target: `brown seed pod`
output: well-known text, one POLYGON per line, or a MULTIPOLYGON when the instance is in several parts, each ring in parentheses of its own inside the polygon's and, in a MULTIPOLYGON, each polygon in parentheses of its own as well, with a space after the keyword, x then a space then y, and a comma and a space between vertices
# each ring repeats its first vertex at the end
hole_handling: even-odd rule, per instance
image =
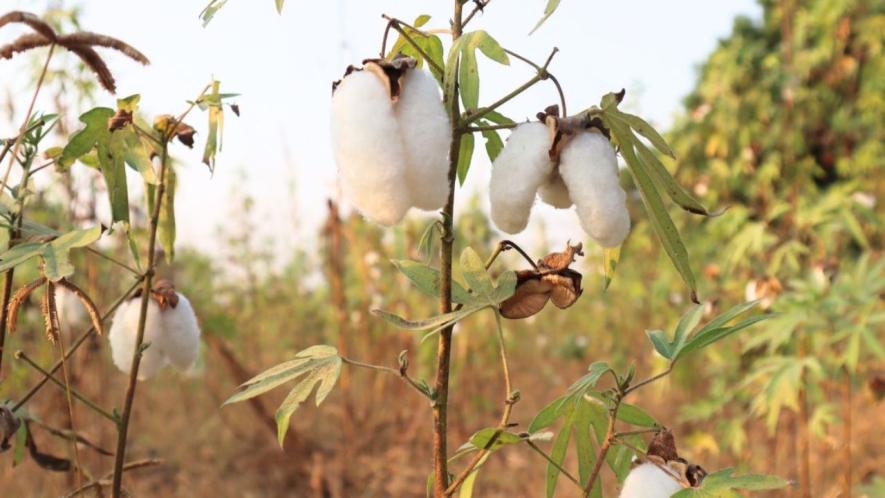
POLYGON ((10 334, 14 333, 19 311, 21 307, 34 290, 46 282, 46 277, 41 277, 19 288, 10 300, 7 309, 7 327, 10 334))
POLYGON ((98 308, 88 294, 80 288, 71 282, 65 279, 62 279, 54 284, 58 285, 73 293, 79 300, 86 310, 90 317, 94 328, 99 335, 103 335, 104 332, 103 325, 98 308))
POLYGON ((581 242, 573 246, 569 243, 564 251, 550 254, 541 259, 535 269, 517 271, 517 284, 515 294, 500 304, 500 314, 506 318, 515 319, 526 318, 540 312, 550 299, 555 305, 562 310, 574 304, 583 292, 581 287, 582 275, 578 272, 569 268, 576 255, 583 255, 581 242))

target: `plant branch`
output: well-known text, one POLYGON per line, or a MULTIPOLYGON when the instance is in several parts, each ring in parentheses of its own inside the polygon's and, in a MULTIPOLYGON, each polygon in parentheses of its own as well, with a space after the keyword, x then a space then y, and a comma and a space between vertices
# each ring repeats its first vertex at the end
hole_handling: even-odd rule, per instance
POLYGON ((519 123, 513 123, 509 124, 497 124, 493 125, 473 126, 469 126, 462 128, 462 131, 471 133, 487 131, 491 131, 503 129, 511 129, 516 127, 519 123))
POLYGON ((553 56, 559 51, 555 46, 545 63, 545 64, 538 69, 536 75, 519 87, 488 106, 478 109, 466 111, 465 124, 469 124, 474 122, 500 107, 536 84, 541 81, 549 78, 549 73, 547 73, 547 68, 552 60, 553 56))
MULTIPOLYGON (((117 300, 101 317, 101 321, 104 322, 129 296, 142 282, 144 276, 140 276, 117 300)), ((50 378, 45 376, 39 381, 13 406, 12 411, 16 411, 26 404, 45 384, 50 378)), ((92 333, 96 332, 95 326, 92 326, 72 343, 71 347, 67 350, 64 358, 67 359, 81 346, 92 333)), ((61 368, 61 359, 54 366, 47 371, 50 376, 61 368)))
MULTIPOLYGON (((80 487, 65 495, 64 498, 73 498, 82 494, 91 489, 98 488, 110 485, 109 479, 114 475, 111 471, 103 477, 101 479, 95 480, 80 487)), ((122 472, 128 471, 149 466, 159 465, 163 463, 163 460, 159 459, 147 459, 129 462, 122 466, 121 471, 122 472)))
MULTIPOLYGON (((438 341, 436 376, 434 387, 436 398, 433 405, 433 494, 434 498, 444 498, 448 482, 447 427, 447 412, 452 333, 454 325, 450 325, 441 330, 438 341)), ((460 121, 459 91, 456 82, 445 81, 445 85, 450 85, 455 90, 448 97, 449 113, 453 135, 449 156, 449 169, 447 177, 449 184, 449 193, 447 201, 442 212, 442 228, 440 255, 441 274, 439 296, 441 313, 449 313, 452 309, 451 295, 454 233, 453 226, 454 215, 455 183, 460 153, 461 133, 459 133, 460 121)), ((453 0, 452 35, 453 42, 460 38, 462 31, 462 0, 453 0)))
POLYGON ((503 412, 496 431, 484 447, 473 458, 467 466, 446 490, 446 496, 453 494, 488 454, 496 441, 508 426, 513 405, 518 401, 518 397, 513 390, 501 320, 500 314, 496 312, 497 337, 499 344, 499 350, 504 378, 505 390, 505 403, 503 412))
POLYGON ((598 479, 601 469, 615 436, 615 424, 617 417, 617 413, 623 396, 619 393, 616 398, 614 407, 610 410, 608 426, 606 434, 598 453, 594 467, 591 473, 587 484, 585 487, 585 497, 589 496, 597 479, 598 479))
POLYGON ((562 117, 567 117, 567 106, 564 92, 557 78, 551 73, 547 71, 547 68, 553 55, 558 51, 558 48, 554 48, 553 53, 549 56, 547 61, 543 67, 535 63, 529 59, 511 50, 503 49, 506 53, 524 62, 534 68, 537 72, 546 74, 547 78, 553 83, 556 88, 560 98, 561 112, 562 117))
MULTIPOLYGON (((427 63, 440 74, 444 74, 444 68, 440 67, 426 52, 401 26, 405 26, 420 34, 423 36, 430 36, 417 29, 399 20, 385 15, 381 16, 389 21, 387 29, 393 28, 395 30, 418 52, 427 63)), ((381 58, 385 57, 387 31, 385 31, 385 37, 382 46, 382 51, 381 58)))
POLYGON ((424 396, 429 397, 423 388, 413 379, 408 375, 405 369, 397 369, 390 367, 365 363, 350 359, 343 356, 339 356, 343 363, 353 366, 382 372, 397 376, 424 396))
POLYGON ((663 378, 670 374, 675 366, 677 360, 673 360, 668 366, 665 370, 648 378, 633 385, 627 388, 624 392, 625 395, 630 393, 638 389, 663 378))
POLYGON ((473 9, 464 19, 462 23, 462 28, 468 24, 475 16, 479 12, 483 12, 485 7, 492 1, 490 0, 476 0, 475 5, 473 9))
POLYGON ((100 257, 123 268, 127 270, 135 275, 141 275, 141 272, 133 268, 125 263, 90 246, 86 246, 87 251, 100 257))
POLYGON ((528 439, 524 440, 530 448, 543 457, 546 461, 557 469, 563 475, 567 477, 570 481, 583 490, 583 488, 579 481, 567 470, 554 460, 544 451, 532 441, 528 439))
MULTIPOLYGON (((45 380, 49 380, 61 389, 66 390, 65 384, 48 371, 41 367, 22 351, 16 351, 14 355, 16 359, 24 362, 43 376, 45 380)), ((112 422, 116 425, 118 422, 117 418, 102 408, 75 389, 70 387, 70 394, 97 413, 112 422)))

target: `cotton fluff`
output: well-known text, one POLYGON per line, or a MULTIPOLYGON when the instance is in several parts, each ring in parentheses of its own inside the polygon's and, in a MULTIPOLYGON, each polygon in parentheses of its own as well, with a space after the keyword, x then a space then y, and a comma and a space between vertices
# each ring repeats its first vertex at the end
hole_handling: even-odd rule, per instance
POLYGON ((399 132, 399 126, 385 85, 378 76, 368 71, 356 71, 344 78, 335 91, 332 100, 332 129, 335 157, 339 170, 339 175, 344 195, 369 219, 383 225, 392 225, 400 221, 410 207, 411 199, 407 184, 403 180, 407 171, 405 151, 399 132))
POLYGON ((449 151, 452 139, 452 134, 450 121, 442 102, 437 81, 429 72, 419 69, 412 69, 407 71, 402 84, 402 91, 398 100, 394 107, 405 152, 407 167, 405 181, 411 193, 411 204, 419 209, 436 210, 443 208, 448 198, 449 187, 448 172, 449 151))
POLYGON ((89 318, 86 310, 80 300, 74 293, 62 286, 56 284, 55 289, 55 294, 56 306, 60 328, 62 333, 67 337, 71 336, 71 332, 84 325, 88 322, 89 318))
POLYGON ((496 226, 505 232, 513 234, 521 231, 526 227, 534 200, 539 187, 551 174, 553 167, 548 155, 551 141, 547 127, 539 122, 521 124, 513 130, 505 146, 493 163, 490 186, 491 217, 496 226))
MULTIPOLYGON (((111 348, 113 362, 121 371, 128 374, 131 369, 137 334, 141 305, 141 298, 136 298, 123 302, 114 314, 112 325, 108 336, 111 348)), ((149 347, 143 352, 138 373, 138 380, 145 380, 155 376, 168 361, 164 349, 164 334, 160 307, 154 300, 149 299, 143 339, 143 343, 151 343, 149 347)))
MULTIPOLYGON (((145 380, 156 375, 165 365, 170 364, 182 370, 190 369, 196 362, 200 346, 200 331, 194 311, 187 298, 178 292, 178 302, 176 306, 163 309, 151 298, 148 303, 148 310, 143 342, 151 344, 143 353, 139 369, 138 379, 145 380)), ((115 314, 109 335, 113 361, 122 372, 129 373, 131 367, 142 299, 136 298, 123 303, 115 314)))
POLYGON ((630 227, 629 213, 626 207, 626 194, 619 183, 617 161, 614 149, 610 143, 601 133, 594 131, 580 132, 568 142, 561 153, 560 172, 575 204, 582 227, 593 239, 603 247, 615 247, 621 244, 629 233, 630 227))
POLYGON ((553 173, 549 179, 540 186, 538 193, 542 201, 558 209, 569 209, 573 204, 568 189, 559 173, 553 173))
POLYGON ((192 367, 196 362, 200 347, 200 331, 195 313, 187 298, 178 292, 178 303, 174 308, 170 307, 160 313, 163 327, 163 348, 169 363, 182 370, 186 370, 192 367))
POLYGON ((619 498, 669 498, 674 494, 682 490, 682 485, 671 475, 653 463, 643 463, 632 469, 624 482, 619 498))

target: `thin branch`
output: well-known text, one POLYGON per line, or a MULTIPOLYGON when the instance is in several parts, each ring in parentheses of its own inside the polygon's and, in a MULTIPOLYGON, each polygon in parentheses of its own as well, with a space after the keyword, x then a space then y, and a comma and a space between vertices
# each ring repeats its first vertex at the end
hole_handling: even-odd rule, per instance
MULTIPOLYGON (((54 384, 63 390, 67 389, 65 384, 48 371, 41 367, 24 352, 19 350, 15 352, 14 357, 18 360, 22 361, 45 377, 43 379, 50 380, 54 384)), ((70 394, 97 413, 117 425, 118 419, 102 408, 75 389, 71 387, 70 394)))
POLYGON ((547 462, 555 467, 563 475, 567 477, 570 481, 583 490, 583 487, 577 479, 570 472, 555 461, 544 451, 532 441, 528 439, 524 440, 530 448, 543 457, 547 462))
POLYGON ((353 366, 388 373, 402 379, 409 385, 419 392, 422 396, 429 397, 422 387, 403 370, 393 368, 389 367, 365 363, 350 359, 343 356, 339 356, 343 363, 353 366))
POLYGON ((478 12, 483 12, 485 7, 492 1, 490 0, 476 0, 474 8, 471 12, 467 15, 462 23, 462 28, 468 24, 474 17, 478 12))
MULTIPOLYGON (((423 36, 430 36, 413 27, 412 27, 405 23, 389 16, 383 14, 383 17, 389 21, 388 27, 391 27, 399 33, 422 57, 427 63, 430 66, 440 74, 444 74, 444 68, 438 65, 424 49, 419 45, 417 43, 401 26, 405 26, 420 34, 423 36)), ((386 34, 384 44, 381 51, 385 50, 386 40, 386 34)), ((384 57, 384 53, 382 53, 382 58, 384 57)))
POLYGON ((511 123, 509 124, 497 124, 493 125, 473 126, 467 126, 461 129, 462 132, 467 132, 471 133, 487 131, 491 131, 505 129, 511 129, 517 127, 519 123, 511 123))
POLYGON ((86 246, 87 251, 100 257, 123 268, 127 270, 135 275, 141 275, 141 272, 133 268, 125 263, 90 246, 86 246))
POLYGON ((598 453, 596 461, 585 489, 585 497, 590 494, 599 475, 606 456, 614 439, 615 429, 615 423, 617 419, 617 413, 620 407, 622 396, 620 393, 615 400, 615 406, 610 410, 607 432, 598 453))
POLYGON ((495 432, 484 447, 477 453, 462 472, 455 479, 445 492, 446 496, 452 495, 477 467, 490 451, 496 441, 507 427, 508 425, 513 406, 518 400, 514 395, 502 326, 500 314, 496 312, 497 337, 499 344, 499 352, 501 360, 505 387, 505 403, 503 412, 497 428, 495 432))
POLYGON ((488 106, 474 110, 468 110, 465 119, 465 124, 469 124, 474 122, 500 107, 515 97, 521 94, 537 83, 548 78, 547 68, 551 62, 553 57, 559 50, 554 47, 544 65, 540 67, 535 76, 519 87, 488 106))
POLYGON ((661 372, 635 384, 627 388, 624 393, 625 395, 630 393, 638 389, 663 378, 670 374, 675 366, 677 360, 673 360, 668 366, 665 370, 661 372))
MULTIPOLYGON (((80 487, 67 494, 62 498, 73 498, 82 494, 91 489, 109 486, 109 485, 113 484, 109 481, 114 474, 111 471, 100 479, 95 480, 80 487)), ((121 467, 121 472, 133 470, 140 468, 162 464, 164 461, 160 459, 146 459, 129 462, 121 467)))

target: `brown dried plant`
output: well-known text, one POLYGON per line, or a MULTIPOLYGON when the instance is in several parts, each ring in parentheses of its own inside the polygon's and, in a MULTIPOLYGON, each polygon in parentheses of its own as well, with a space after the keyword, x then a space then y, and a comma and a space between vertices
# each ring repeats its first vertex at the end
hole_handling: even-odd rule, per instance
POLYGON ((87 67, 94 72, 102 86, 111 93, 115 93, 115 80, 106 63, 95 49, 95 47, 109 48, 115 50, 140 63, 146 65, 150 63, 147 57, 130 45, 118 39, 105 35, 89 32, 79 32, 60 35, 47 23, 35 15, 27 12, 13 11, 0 16, 0 28, 8 24, 17 23, 25 24, 33 29, 36 33, 27 33, 20 36, 12 42, 5 45, 0 46, 0 58, 11 59, 15 54, 24 52, 39 47, 57 45, 63 47, 78 56, 87 67))
MULTIPOLYGON (((54 344, 58 336, 58 319, 55 304, 54 286, 60 286, 69 291, 77 297, 86 310, 98 335, 103 334, 102 321, 97 307, 88 294, 76 285, 66 279, 62 279, 53 283, 52 288, 48 287, 42 299, 41 307, 46 328, 47 336, 54 344)), ((7 327, 10 334, 14 332, 20 309, 35 290, 47 283, 47 277, 41 277, 19 288, 9 301, 7 317, 7 327)))

